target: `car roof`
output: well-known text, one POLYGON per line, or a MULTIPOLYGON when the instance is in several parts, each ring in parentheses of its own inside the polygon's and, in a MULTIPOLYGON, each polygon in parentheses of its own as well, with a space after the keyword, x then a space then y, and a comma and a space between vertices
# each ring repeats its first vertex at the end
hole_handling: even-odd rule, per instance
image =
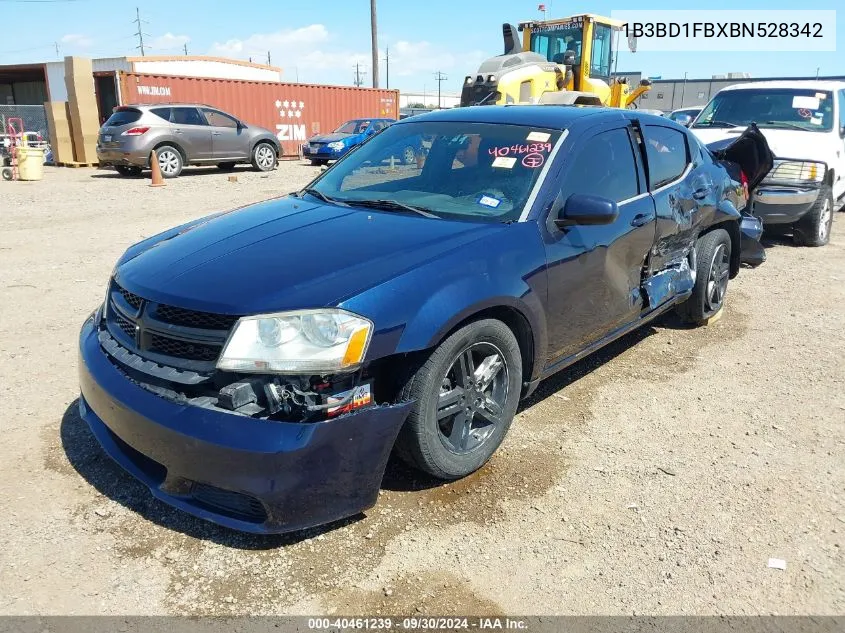
POLYGON ((841 81, 819 80, 779 80, 775 81, 770 81, 750 82, 731 85, 721 89, 724 91, 733 90, 756 89, 805 89, 831 91, 845 89, 845 82, 841 81))
POLYGON ((435 111, 421 114, 399 121, 397 125, 409 124, 424 121, 470 122, 530 126, 561 130, 570 128, 582 121, 599 122, 603 120, 617 120, 636 117, 651 121, 667 122, 666 118, 651 114, 640 113, 636 110, 591 106, 584 107, 554 104, 544 105, 520 105, 500 105, 460 107, 435 111))

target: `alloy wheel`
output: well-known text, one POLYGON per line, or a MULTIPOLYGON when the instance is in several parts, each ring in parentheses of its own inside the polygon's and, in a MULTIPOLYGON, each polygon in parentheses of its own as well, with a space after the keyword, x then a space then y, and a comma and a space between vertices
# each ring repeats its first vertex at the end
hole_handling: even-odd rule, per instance
POLYGON ((721 308, 727 287, 730 270, 729 252, 725 244, 719 244, 714 254, 709 273, 705 298, 708 311, 715 312, 721 308))
POLYGON ((178 157, 174 151, 166 150, 158 154, 158 160, 160 169, 163 174, 171 176, 178 172, 180 158, 178 157))
POLYGON ((826 241, 832 221, 832 212, 830 200, 826 198, 820 215, 818 232, 819 242, 823 243, 826 241))
POLYGON ((256 151, 256 162, 262 170, 267 170, 273 165, 274 153, 270 147, 266 145, 261 145, 256 151))
POLYGON ((457 355, 444 376, 438 396, 437 413, 438 428, 441 440, 450 451, 463 454, 476 450, 504 423, 503 414, 508 395, 509 369, 504 354, 492 343, 481 342, 469 346, 457 355))

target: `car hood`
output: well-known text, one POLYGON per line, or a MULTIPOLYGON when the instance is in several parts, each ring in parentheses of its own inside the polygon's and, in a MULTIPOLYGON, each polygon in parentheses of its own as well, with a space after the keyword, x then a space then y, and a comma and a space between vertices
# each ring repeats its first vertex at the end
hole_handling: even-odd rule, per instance
POLYGON ((248 314, 333 305, 402 274, 454 249, 503 229, 504 225, 430 219, 401 213, 340 207, 293 198, 282 198, 223 213, 183 229, 168 231, 160 240, 150 239, 127 253, 115 269, 116 281, 128 290, 151 300, 191 309, 229 314, 248 314))
MULTIPOLYGON (((778 158, 792 158, 806 160, 825 160, 820 154, 820 147, 819 140, 823 141, 823 133, 776 129, 762 127, 758 128, 765 138, 774 156, 778 158)), ((724 129, 702 128, 692 128, 691 131, 706 144, 740 136, 748 128, 742 127, 724 129)))
POLYGON ((310 142, 319 142, 324 143, 340 141, 346 140, 351 138, 356 135, 349 134, 343 133, 331 133, 333 134, 319 135, 314 137, 310 139, 310 142))

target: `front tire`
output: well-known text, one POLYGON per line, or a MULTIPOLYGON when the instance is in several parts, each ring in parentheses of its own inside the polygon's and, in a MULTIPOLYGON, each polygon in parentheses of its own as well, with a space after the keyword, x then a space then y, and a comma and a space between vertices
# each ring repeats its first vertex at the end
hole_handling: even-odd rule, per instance
POLYGON ((722 309, 730 275, 731 243, 729 234, 723 229, 716 229, 701 236, 696 243, 696 280, 691 296, 675 309, 684 322, 700 324, 716 314, 722 309))
POLYGON ((408 146, 403 149, 402 155, 402 160, 403 164, 407 165, 416 164, 416 151, 412 146, 408 146))
POLYGON ((452 480, 468 475, 484 465, 499 447, 510 426, 518 405, 522 382, 522 358, 518 343, 512 331, 501 320, 485 319, 468 324, 444 340, 405 385, 401 397, 416 401, 398 437, 396 446, 398 455, 409 464, 439 479, 452 480))
POLYGON ((793 227, 793 240, 796 245, 814 247, 825 246, 829 241, 833 218, 833 199, 831 187, 824 184, 819 191, 819 195, 814 205, 793 227))
POLYGON ((163 145, 155 150, 162 175, 165 178, 174 178, 178 177, 183 169, 184 162, 181 153, 175 147, 168 145, 163 145))
POLYGON ((252 164, 255 169, 262 172, 269 172, 276 168, 277 160, 276 149, 269 143, 265 142, 261 142, 254 147, 252 155, 252 164))

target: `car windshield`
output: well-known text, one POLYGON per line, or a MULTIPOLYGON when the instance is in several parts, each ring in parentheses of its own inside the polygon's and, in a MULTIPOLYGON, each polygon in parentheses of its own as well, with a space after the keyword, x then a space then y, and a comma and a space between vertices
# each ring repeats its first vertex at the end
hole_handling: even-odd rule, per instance
POLYGON ((531 50, 544 56, 551 62, 562 63, 564 53, 568 51, 574 52, 576 60, 580 60, 583 29, 583 24, 579 22, 556 26, 548 25, 532 31, 531 50))
POLYGON ((761 128, 772 128, 795 129, 805 131, 830 131, 833 125, 833 100, 831 92, 812 89, 776 88, 742 89, 721 91, 701 112, 693 126, 695 128, 748 126, 753 121, 761 128))
POLYGON ((390 126, 341 160, 313 183, 310 188, 316 195, 353 206, 367 206, 407 212, 416 210, 436 217, 487 222, 510 222, 518 218, 562 131, 513 125, 457 122, 409 121, 390 126))
POLYGON ((367 128, 370 122, 366 121, 348 121, 334 131, 337 133, 352 134, 358 134, 363 133, 367 128))

